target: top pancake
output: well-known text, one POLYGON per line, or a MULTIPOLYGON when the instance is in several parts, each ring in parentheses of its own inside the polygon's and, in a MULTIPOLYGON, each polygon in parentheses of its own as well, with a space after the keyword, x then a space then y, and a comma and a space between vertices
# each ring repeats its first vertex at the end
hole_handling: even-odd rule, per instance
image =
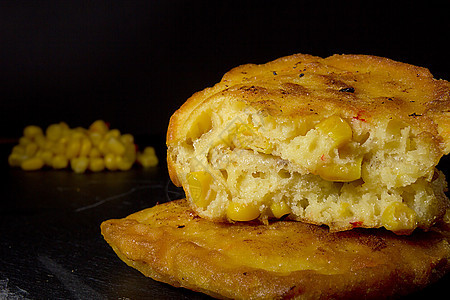
POLYGON ((210 101, 242 101, 277 118, 300 118, 317 113, 327 115, 338 114, 344 117, 362 119, 375 125, 378 118, 400 119, 424 132, 429 132, 439 143, 443 154, 448 154, 450 150, 450 85, 448 81, 434 79, 428 69, 376 56, 362 55, 335 55, 325 58, 301 54, 297 54, 278 59, 262 65, 248 64, 237 67, 226 73, 218 84, 195 94, 172 116, 167 133, 167 143, 171 144, 184 137, 189 129, 186 125, 191 112, 199 105, 205 105, 210 101))

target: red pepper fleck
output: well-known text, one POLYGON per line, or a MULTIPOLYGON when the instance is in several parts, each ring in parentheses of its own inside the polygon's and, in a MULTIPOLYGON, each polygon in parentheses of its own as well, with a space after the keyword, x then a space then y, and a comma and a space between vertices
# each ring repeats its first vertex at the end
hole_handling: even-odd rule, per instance
POLYGON ((323 154, 320 159, 323 161, 325 161, 326 160, 325 155, 326 154, 323 154))
POLYGON ((366 122, 366 119, 362 118, 362 112, 358 112, 356 116, 352 118, 363 122, 366 122))
POLYGON ((352 222, 348 222, 354 227, 352 228, 359 227, 364 223, 361 221, 356 221, 352 222))

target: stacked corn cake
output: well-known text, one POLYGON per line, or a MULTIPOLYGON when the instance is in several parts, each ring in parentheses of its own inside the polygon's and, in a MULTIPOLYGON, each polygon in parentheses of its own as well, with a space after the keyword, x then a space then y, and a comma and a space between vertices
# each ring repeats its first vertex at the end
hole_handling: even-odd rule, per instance
POLYGON ((260 65, 249 64, 238 67, 225 74, 219 83, 193 95, 171 118, 167 134, 168 166, 172 182, 183 187, 194 211, 204 218, 217 221, 248 221, 257 219, 266 224, 270 218, 287 218, 314 224, 325 224, 333 231, 347 230, 356 227, 385 228, 399 234, 409 234, 416 228, 427 230, 443 217, 449 202, 444 193, 446 186, 444 175, 435 168, 442 156, 450 151, 450 86, 448 81, 434 79, 427 69, 379 57, 363 55, 336 55, 326 58, 297 54, 260 65))

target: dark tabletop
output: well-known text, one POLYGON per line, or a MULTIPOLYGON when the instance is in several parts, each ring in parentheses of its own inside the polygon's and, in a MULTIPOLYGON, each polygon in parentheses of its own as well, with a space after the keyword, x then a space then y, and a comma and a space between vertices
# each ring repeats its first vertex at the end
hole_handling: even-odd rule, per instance
MULTIPOLYGON (((100 225, 102 221, 113 218, 122 218, 132 213, 159 203, 180 198, 184 195, 181 189, 174 186, 169 179, 164 159, 165 150, 161 138, 156 142, 158 155, 161 161, 158 167, 147 169, 136 166, 131 171, 76 174, 67 170, 60 171, 46 170, 27 172, 8 166, 5 160, 13 144, 0 144, 0 164, 3 177, 1 181, 0 234, 0 299, 194 299, 208 299, 205 295, 154 281, 128 266, 119 259, 101 236, 100 225)), ((449 274, 440 281, 415 296, 445 295, 450 279, 449 274)), ((448 162, 444 160, 441 167, 447 170, 448 162)))

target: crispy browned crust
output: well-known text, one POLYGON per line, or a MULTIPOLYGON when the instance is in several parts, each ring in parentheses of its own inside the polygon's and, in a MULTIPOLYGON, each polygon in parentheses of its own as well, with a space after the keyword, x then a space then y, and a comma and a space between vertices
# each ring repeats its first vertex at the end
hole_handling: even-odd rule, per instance
MULTIPOLYGON (((450 153, 450 84, 446 80, 435 80, 428 69, 380 57, 364 55, 335 55, 325 58, 308 55, 298 54, 278 59, 262 65, 246 64, 233 69, 224 75, 221 81, 213 87, 194 94, 171 118, 167 134, 167 146, 175 143, 184 137, 188 128, 186 124, 191 113, 198 105, 203 105, 210 101, 242 101, 260 110, 264 110, 276 117, 300 118, 321 111, 336 112, 342 116, 355 117, 374 123, 377 118, 385 117, 402 119, 424 132, 429 132, 440 146, 443 154, 450 153)), ((171 178, 176 185, 181 185, 174 170, 172 159, 168 157, 168 166, 171 178)))
POLYGON ((122 260, 151 278, 179 287, 184 287, 220 298, 251 299, 283 299, 300 297, 304 299, 350 298, 358 299, 404 295, 421 288, 443 276, 450 268, 449 231, 435 229, 428 233, 417 232, 407 237, 400 237, 384 230, 373 230, 359 229, 331 234, 326 228, 300 222, 280 221, 268 225, 215 223, 198 217, 189 207, 185 199, 159 205, 133 214, 124 219, 105 221, 101 226, 103 236, 122 260))

